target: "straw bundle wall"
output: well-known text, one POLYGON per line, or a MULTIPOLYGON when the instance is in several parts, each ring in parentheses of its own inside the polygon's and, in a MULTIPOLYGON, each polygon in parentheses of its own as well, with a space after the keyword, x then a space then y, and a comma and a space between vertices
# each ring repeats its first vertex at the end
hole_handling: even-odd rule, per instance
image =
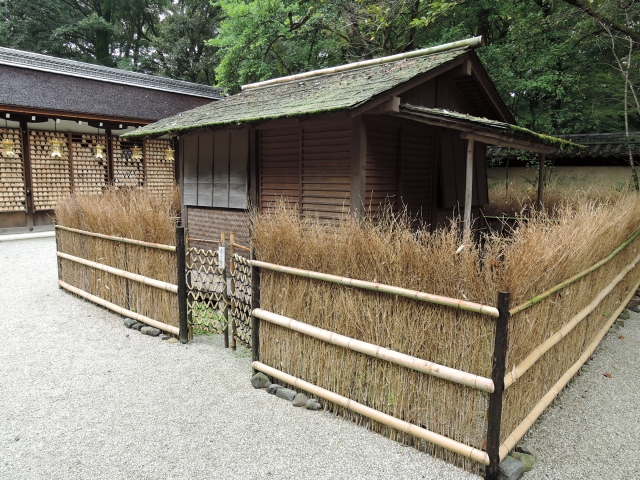
MULTIPOLYGON (((169 195, 141 189, 108 189, 101 196, 81 195, 71 195, 60 200, 56 210, 56 221, 61 225, 86 231, 168 245, 175 245, 175 221, 178 213, 179 199, 178 189, 174 189, 169 195)), ((64 259, 60 259, 60 274, 63 281, 115 304, 170 325, 178 326, 178 310, 176 294, 64 259)), ((174 252, 93 237, 74 232, 58 229, 57 234, 59 251, 133 273, 174 284, 177 282, 176 259, 174 252)))
MULTIPOLYGON (((410 230, 410 220, 386 213, 377 224, 344 218, 339 225, 329 226, 309 217, 302 218, 282 204, 271 213, 254 215, 254 239, 258 260, 396 286, 492 305, 496 304, 498 290, 511 291, 512 307, 530 299, 604 258, 640 227, 640 196, 630 194, 584 202, 576 201, 555 207, 553 214, 534 214, 511 232, 511 236, 489 235, 481 248, 470 244, 459 250, 461 234, 454 227, 432 233, 410 230)), ((494 324, 490 317, 374 292, 359 290, 263 270, 261 274, 261 308, 331 331, 479 375, 490 377, 494 324)), ((485 448, 487 399, 485 394, 322 342, 261 321, 260 348, 261 361, 300 378, 397 417, 478 448, 485 448)), ((640 240, 635 241, 605 266, 553 296, 512 317, 510 327, 507 372, 593 299, 635 256, 640 240)), ((637 268, 607 297, 601 306, 507 391, 503 411, 502 437, 506 437, 584 350, 615 305, 640 276, 637 268)), ((414 439, 398 438, 476 472, 478 464, 414 439)), ((334 407, 336 412, 380 432, 394 436, 387 428, 334 407)))

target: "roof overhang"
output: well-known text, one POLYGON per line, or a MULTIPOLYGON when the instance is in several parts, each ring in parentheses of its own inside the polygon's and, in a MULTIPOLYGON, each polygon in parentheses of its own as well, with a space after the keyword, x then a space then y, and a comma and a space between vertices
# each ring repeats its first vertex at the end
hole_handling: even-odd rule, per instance
POLYGON ((386 114, 434 126, 460 131, 463 139, 471 139, 488 145, 504 147, 544 154, 548 154, 559 148, 572 149, 580 146, 557 138, 545 136, 513 125, 443 110, 432 109, 402 104, 397 112, 391 110, 386 114))

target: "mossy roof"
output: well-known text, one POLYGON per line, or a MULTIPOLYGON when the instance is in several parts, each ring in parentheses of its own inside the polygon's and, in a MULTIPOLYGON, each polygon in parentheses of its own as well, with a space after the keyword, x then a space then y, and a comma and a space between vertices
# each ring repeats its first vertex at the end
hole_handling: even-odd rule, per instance
POLYGON ((456 59, 468 52, 468 47, 454 50, 381 64, 279 84, 249 89, 215 102, 155 122, 128 134, 124 137, 133 137, 186 132, 197 128, 247 123, 289 117, 297 117, 319 113, 355 109, 378 95, 456 59))
POLYGON ((478 127, 499 133, 511 135, 515 137, 525 139, 541 144, 564 150, 572 150, 581 148, 582 146, 573 142, 563 139, 538 133, 528 129, 514 125, 481 117, 474 116, 444 109, 431 108, 406 104, 400 104, 400 112, 416 113, 443 119, 449 119, 454 122, 472 127, 478 127))

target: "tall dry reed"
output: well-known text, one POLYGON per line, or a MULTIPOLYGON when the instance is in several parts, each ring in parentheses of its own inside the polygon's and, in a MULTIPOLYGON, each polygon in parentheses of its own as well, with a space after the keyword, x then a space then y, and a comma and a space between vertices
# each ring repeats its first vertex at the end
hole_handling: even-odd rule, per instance
MULTIPOLYGON (((61 225, 86 231, 175 246, 175 230, 176 218, 179 214, 179 192, 176 187, 169 195, 149 191, 145 189, 108 189, 101 195, 72 195, 61 199, 56 209, 56 222, 61 225)), ((60 258, 60 274, 63 281, 108 301, 167 324, 178 326, 177 307, 177 298, 175 294, 60 258)), ((177 282, 176 258, 173 252, 97 238, 63 230, 57 230, 58 249, 65 253, 173 284, 177 282)))
MULTIPOLYGON (((559 202, 552 212, 530 213, 528 220, 519 222, 509 237, 489 233, 482 245, 461 245, 461 235, 456 226, 434 232, 411 230, 409 219, 388 212, 375 223, 344 217, 338 225, 327 225, 311 217, 302 217, 282 204, 269 213, 254 215, 254 240, 259 260, 387 284, 494 305, 499 290, 511 291, 512 306, 519 304, 583 270, 610 253, 640 226, 640 195, 622 194, 610 197, 587 200, 580 197, 559 202)), ((335 332, 483 376, 490 377, 493 340, 493 320, 487 317, 406 299, 263 271, 261 287, 261 307, 335 332)), ((260 342, 261 360, 284 371, 395 416, 479 448, 485 448, 487 396, 482 393, 380 361, 262 322, 260 342)), ((639 239, 605 267, 554 297, 512 317, 507 369, 511 369, 583 307, 637 254, 639 239)), ((508 391, 505 405, 503 437, 509 434, 583 350, 603 323, 603 313, 609 312, 640 275, 637 271, 611 294, 591 320, 549 352, 536 367, 508 391)), ((478 472, 478 465, 411 438, 400 439, 478 472)), ((337 412, 383 433, 396 436, 386 428, 336 408, 337 412)))

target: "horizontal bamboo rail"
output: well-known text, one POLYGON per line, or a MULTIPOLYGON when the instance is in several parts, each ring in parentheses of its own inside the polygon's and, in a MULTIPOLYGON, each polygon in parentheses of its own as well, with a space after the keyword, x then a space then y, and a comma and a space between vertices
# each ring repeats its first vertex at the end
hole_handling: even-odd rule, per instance
POLYGON ((177 285, 143 276, 95 262, 61 252, 57 252, 57 256, 64 259, 77 263, 101 270, 114 275, 126 278, 173 293, 177 293, 178 288, 177 285))
POLYGON ((179 331, 178 327, 166 324, 129 310, 96 296, 88 293, 61 280, 58 280, 58 284, 63 288, 77 295, 113 311, 119 314, 139 321, 148 325, 162 330, 175 335, 179 335, 179 331))
POLYGON ((59 225, 56 225, 55 228, 58 229, 72 232, 95 237, 114 241, 124 243, 152 248, 175 252, 175 246, 147 242, 126 238, 108 235, 80 230, 59 225))
POLYGON ((245 251, 250 252, 251 249, 248 247, 235 243, 231 244, 236 248, 238 248, 245 251))
POLYGON ((392 294, 423 301, 488 315, 496 318, 499 316, 498 309, 494 307, 472 302, 431 294, 421 292, 414 290, 382 284, 343 277, 273 264, 256 260, 249 260, 249 264, 263 269, 319 280, 369 290, 392 294))
POLYGON ((196 242, 203 243, 219 244, 220 242, 216 240, 212 240, 200 239, 196 238, 188 237, 187 240, 196 242))
POLYGON ((395 429, 412 435, 485 465, 489 465, 489 458, 486 452, 480 450, 431 431, 412 424, 366 406, 342 396, 268 366, 255 360, 252 364, 254 369, 328 401, 395 429))
POLYGON ((511 316, 537 303, 571 284, 603 266, 611 260, 635 239, 640 233, 640 229, 638 229, 624 242, 606 257, 592 266, 557 285, 535 297, 517 306, 510 310, 511 316))
POLYGON ((544 411, 551 403, 590 357, 598 346, 612 325, 631 299, 640 285, 639 281, 611 317, 602 328, 599 332, 597 336, 577 361, 558 381, 533 409, 529 414, 504 441, 500 448, 500 460, 504 459, 531 427, 544 411))
POLYGON ((274 324, 278 325, 323 341, 412 369, 439 378, 490 393, 494 392, 494 385, 491 379, 441 365, 362 341, 348 337, 277 314, 261 309, 256 309, 251 312, 251 315, 274 324))
POLYGON ((640 261, 640 255, 638 255, 633 262, 626 266, 594 299, 590 304, 573 317, 558 331, 533 350, 531 354, 524 359, 521 363, 505 376, 505 389, 509 387, 529 369, 534 365, 537 360, 555 345, 558 343, 598 306, 601 302, 626 276, 640 261))

